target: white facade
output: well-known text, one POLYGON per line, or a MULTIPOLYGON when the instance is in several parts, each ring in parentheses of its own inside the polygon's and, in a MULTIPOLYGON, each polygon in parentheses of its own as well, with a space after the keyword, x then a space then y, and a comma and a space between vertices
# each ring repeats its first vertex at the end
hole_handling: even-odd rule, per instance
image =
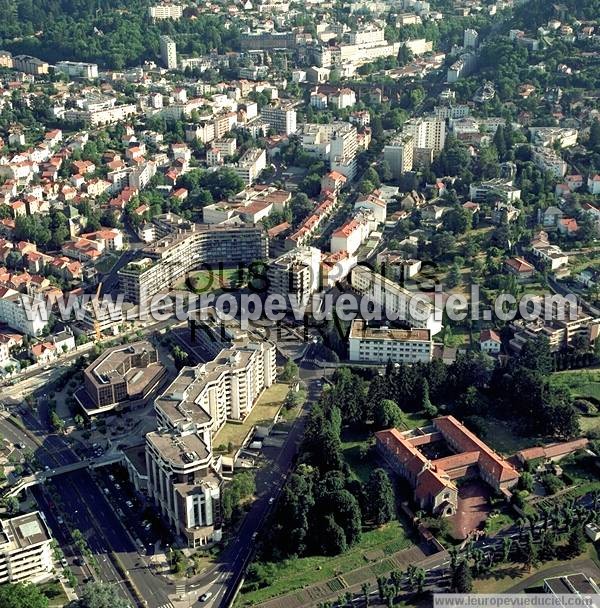
POLYGON ((233 167, 234 170, 247 185, 251 185, 257 178, 261 172, 266 166, 266 153, 264 149, 250 149, 241 157, 237 165, 233 167))
POLYGON ((351 276, 351 284, 359 292, 364 294, 399 320, 408 323, 411 327, 427 329, 434 335, 440 332, 442 328, 442 311, 437 309, 424 295, 410 292, 394 282, 363 266, 357 266, 352 269, 351 276))
POLYGON ((387 326, 381 327, 368 327, 363 320, 353 320, 349 336, 349 360, 353 361, 386 364, 390 361, 394 363, 416 363, 420 362, 427 363, 431 361, 433 354, 433 342, 429 329, 415 329, 411 330, 391 329, 387 326))
POLYGON ((5 323, 14 330, 27 335, 36 337, 41 335, 48 322, 43 313, 45 308, 44 302, 39 302, 27 294, 21 294, 11 289, 7 289, 2 297, 0 297, 0 322, 5 323), (38 304, 41 304, 40 308, 36 308, 38 304))
POLYGON ((172 19, 176 20, 180 19, 183 13, 183 9, 181 5, 169 3, 170 4, 160 4, 149 7, 149 14, 152 19, 157 20, 172 19))
POLYGON ((39 511, 1 521, 0 550, 0 584, 13 583, 37 583, 49 579, 53 572, 51 543, 52 539, 48 528, 39 511))
POLYGON ((98 77, 98 68, 97 64, 80 62, 62 61, 57 63, 55 67, 58 72, 64 73, 69 76, 80 77, 91 79, 98 77))
POLYGON ((406 172, 412 171, 414 160, 413 152, 414 148, 414 137, 409 134, 397 137, 384 147, 384 159, 389 165, 394 179, 398 179, 406 172))
POLYGON ((413 148, 426 148, 431 149, 436 153, 440 152, 443 148, 445 143, 446 129, 446 125, 444 120, 432 116, 430 117, 421 117, 408 120, 403 127, 403 134, 413 136, 413 148))
POLYGON ((168 36, 160 36, 160 45, 161 59, 163 63, 164 67, 170 70, 177 69, 177 54, 176 43, 168 36))
POLYGON ((311 295, 319 289, 320 280, 321 251, 314 247, 303 247, 287 252, 270 263, 267 272, 269 294, 278 294, 288 298, 290 303, 305 304, 309 302, 311 295))

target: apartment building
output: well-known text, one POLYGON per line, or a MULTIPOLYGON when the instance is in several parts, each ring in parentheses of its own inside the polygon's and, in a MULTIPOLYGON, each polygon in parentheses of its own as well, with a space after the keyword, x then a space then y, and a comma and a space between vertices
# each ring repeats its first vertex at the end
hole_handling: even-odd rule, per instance
POLYGON ((98 77, 98 68, 97 64, 81 62, 65 61, 60 61, 55 66, 56 71, 63 73, 71 77, 76 77, 80 78, 93 79, 98 77))
POLYGON ((146 434, 146 449, 147 491, 149 496, 179 536, 186 538, 188 547, 193 548, 220 540, 220 492, 221 480, 212 467, 212 453, 198 433, 181 434, 160 430, 146 434))
POLYGON ((51 544, 52 540, 49 529, 40 512, 34 512, 0 521, 0 584, 13 583, 39 583, 48 579, 53 575, 52 552, 51 544))
POLYGON ((550 173, 555 177, 561 179, 566 175, 568 168, 567 163, 553 149, 541 147, 534 147, 532 151, 532 158, 533 162, 541 171, 550 173))
POLYGON ((255 148, 247 150, 239 160, 237 164, 233 166, 233 169, 246 185, 250 185, 254 183, 262 171, 266 166, 266 150, 255 148))
POLYGON ((154 5, 149 7, 149 15, 152 20, 163 20, 168 19, 177 20, 181 18, 183 13, 183 8, 181 5, 172 3, 161 3, 163 4, 154 5))
POLYGON ((305 150, 321 159, 329 161, 331 170, 339 172, 349 180, 353 179, 356 173, 356 157, 358 150, 358 134, 355 126, 346 122, 336 121, 329 124, 320 124, 308 123, 303 126, 301 137, 301 145, 305 150))
POLYGON ((149 495, 178 534, 187 539, 188 547, 197 547, 221 539, 220 489, 222 481, 220 476, 221 460, 213 455, 212 446, 213 436, 227 420, 242 420, 249 414, 262 391, 276 380, 276 346, 269 342, 253 343, 242 330, 231 326, 217 324, 214 314, 210 321, 190 322, 189 346, 192 351, 197 347, 205 354, 210 353, 214 358, 195 367, 185 367, 154 403, 158 430, 146 435, 145 465, 149 495))
POLYGON ((121 410, 127 407, 143 404, 165 375, 166 369, 159 360, 157 351, 150 342, 142 341, 126 345, 109 348, 84 370, 84 385, 73 394, 87 416, 93 416, 115 410, 121 410))
POLYGON ((160 292, 171 288, 174 282, 203 263, 215 264, 222 263, 233 265, 240 263, 248 264, 268 257, 268 242, 264 229, 259 226, 223 226, 183 223, 172 233, 167 235, 152 245, 141 250, 142 257, 130 263, 118 272, 122 291, 127 301, 138 303, 146 302, 160 292))
POLYGON ((48 322, 48 318, 44 311, 44 303, 27 294, 20 293, 13 289, 6 287, 0 287, 0 322, 4 323, 14 330, 32 337, 36 337, 41 335, 48 322))
POLYGON ((406 172, 412 171, 414 159, 413 157, 414 143, 414 138, 411 134, 406 134, 395 137, 390 143, 385 145, 384 150, 384 160, 388 162, 394 179, 398 179, 406 172))
POLYGON ((241 34, 240 39, 241 51, 262 51, 280 49, 295 49, 297 45, 297 36, 295 32, 290 31, 286 32, 264 31, 246 32, 241 34))
POLYGON ((430 331, 426 329, 396 329, 385 326, 369 326, 364 320, 353 320, 351 326, 349 337, 349 361, 386 364, 390 361, 394 363, 407 363, 430 362, 433 356, 433 342, 430 331))
POLYGON ((357 266, 352 269, 351 276, 351 285, 357 291, 368 297, 385 311, 392 319, 408 323, 411 327, 428 329, 433 337, 442 330, 442 311, 437 309, 424 295, 418 292, 411 292, 392 281, 364 266, 357 266))
POLYGON ((104 109, 73 109, 65 111, 64 120, 68 122, 81 122, 90 126, 95 126, 111 124, 125 120, 129 117, 137 113, 137 106, 133 104, 128 104, 111 107, 104 109))
POLYGON ((165 67, 169 70, 177 69, 178 64, 177 61, 177 51, 176 44, 171 37, 164 35, 160 37, 160 52, 163 65, 165 67))
POLYGON ((372 212, 365 210, 358 210, 353 217, 338 229, 333 232, 330 239, 330 249, 332 253, 342 251, 346 251, 352 256, 368 238, 371 231, 376 227, 377 223, 372 212))
POLYGON ((46 62, 34 57, 27 55, 16 55, 12 57, 13 67, 16 70, 27 74, 38 75, 44 75, 49 73, 49 64, 46 62))
POLYGON ((291 104, 273 104, 264 107, 261 111, 261 118, 271 126, 278 133, 288 135, 295 133, 297 129, 297 116, 296 111, 291 104))
POLYGON ((269 294, 277 294, 285 297, 288 303, 308 304, 312 294, 318 290, 320 283, 321 251, 314 247, 303 247, 294 249, 285 253, 270 263, 267 272, 269 294))
POLYGON ((420 117, 410 119, 403 125, 403 134, 413 136, 413 148, 426 149, 431 149, 434 153, 438 153, 444 148, 446 133, 446 126, 445 121, 434 116, 420 117))

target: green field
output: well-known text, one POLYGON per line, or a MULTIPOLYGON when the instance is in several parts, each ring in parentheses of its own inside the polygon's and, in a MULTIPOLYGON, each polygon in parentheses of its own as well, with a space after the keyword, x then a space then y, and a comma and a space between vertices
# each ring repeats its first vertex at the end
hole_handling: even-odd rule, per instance
POLYGON ((552 384, 556 386, 561 386, 570 389, 572 396, 578 398, 597 400, 600 404, 600 369, 594 368, 595 369, 587 368, 588 369, 563 371, 552 374, 551 379, 552 384))
POLYGON ((179 282, 176 286, 179 289, 189 289, 199 294, 206 293, 212 293, 220 291, 224 289, 241 289, 246 283, 246 273, 242 270, 235 268, 216 268, 213 270, 205 269, 189 273, 187 279, 179 282))
POLYGON ((292 559, 273 564, 274 570, 273 583, 267 587, 247 593, 242 593, 239 597, 239 603, 245 605, 263 602, 270 598, 284 594, 317 583, 330 579, 368 564, 366 553, 374 553, 388 555, 409 547, 412 543, 407 537, 403 527, 399 522, 394 521, 378 529, 366 532, 362 535, 361 542, 342 555, 334 557, 326 557, 318 556, 292 559))

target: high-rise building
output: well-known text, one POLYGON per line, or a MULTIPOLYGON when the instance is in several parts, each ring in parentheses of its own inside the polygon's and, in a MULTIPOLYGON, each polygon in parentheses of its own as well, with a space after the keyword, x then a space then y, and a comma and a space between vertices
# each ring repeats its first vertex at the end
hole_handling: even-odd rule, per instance
POLYGON ((470 29, 465 29, 464 34, 464 39, 463 46, 466 48, 477 48, 478 44, 479 35, 477 31, 469 28, 470 29))
POLYGON ((401 135, 397 137, 384 147, 384 160, 388 163, 394 179, 398 179, 405 173, 413 170, 413 156, 414 140, 413 135, 401 135))
POLYGON ((177 69, 178 64, 177 61, 177 53, 176 44, 171 37, 164 35, 160 37, 160 47, 161 57, 164 67, 170 70, 177 69))
POLYGON ((445 143, 446 129, 445 121, 434 116, 412 118, 404 124, 403 130, 403 134, 413 136, 413 148, 421 148, 432 149, 434 153, 440 152, 443 148, 445 143))
POLYGON ((320 249, 313 247, 306 247, 292 250, 277 258, 269 264, 267 273, 269 293, 281 295, 289 299, 287 303, 292 303, 292 297, 295 303, 302 304, 308 303, 312 294, 319 288, 320 278, 321 254, 320 249))
POLYGON ((264 121, 270 124, 272 128, 280 134, 290 135, 294 133, 297 127, 296 120, 296 110, 289 105, 270 105, 264 107, 261 111, 261 116, 264 121))

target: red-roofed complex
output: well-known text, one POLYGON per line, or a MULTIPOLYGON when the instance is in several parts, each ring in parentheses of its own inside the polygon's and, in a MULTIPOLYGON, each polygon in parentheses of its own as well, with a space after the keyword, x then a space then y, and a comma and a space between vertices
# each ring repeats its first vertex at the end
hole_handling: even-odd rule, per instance
POLYGON ((458 491, 455 481, 459 479, 479 477, 498 492, 505 493, 518 481, 519 475, 515 468, 490 448, 474 434, 452 416, 434 418, 432 427, 401 432, 396 429, 385 430, 376 433, 377 448, 396 473, 408 481, 414 489, 414 498, 421 509, 426 509, 435 515, 450 516, 457 512, 458 502, 458 491), (436 458, 430 458, 427 454, 436 455, 436 458))

